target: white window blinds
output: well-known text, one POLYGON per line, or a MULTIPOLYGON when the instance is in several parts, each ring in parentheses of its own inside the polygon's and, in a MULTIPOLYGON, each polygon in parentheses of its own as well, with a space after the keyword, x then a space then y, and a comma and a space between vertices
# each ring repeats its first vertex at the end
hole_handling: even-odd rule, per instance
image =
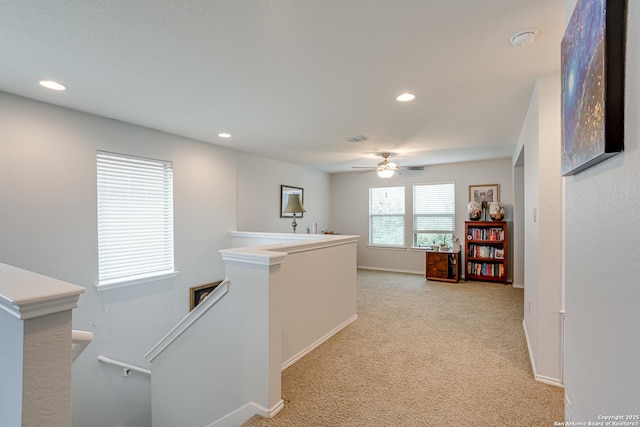
POLYGON ((405 190, 404 186, 394 187, 369 188, 369 244, 381 246, 404 246, 405 238, 405 190))
POLYGON ((172 162, 149 159, 98 151, 97 157, 98 247, 98 286, 107 286, 125 282, 127 284, 150 280, 174 273, 173 198, 173 177, 172 162))
POLYGON ((414 233, 432 233, 443 234, 453 233, 455 228, 455 184, 451 182, 449 183, 442 183, 415 185, 413 187, 413 225, 414 233))

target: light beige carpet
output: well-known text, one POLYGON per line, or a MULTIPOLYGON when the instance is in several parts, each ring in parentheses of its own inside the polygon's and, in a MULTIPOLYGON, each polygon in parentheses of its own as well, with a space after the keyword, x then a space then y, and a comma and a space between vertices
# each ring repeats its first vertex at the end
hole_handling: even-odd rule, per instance
POLYGON ((539 383, 533 379, 522 326, 523 310, 523 290, 504 285, 479 282, 462 282, 455 284, 428 281, 417 275, 358 270, 358 320, 283 372, 282 391, 285 406, 273 419, 256 416, 245 422, 244 427, 269 426, 434 426, 553 426, 555 421, 563 421, 563 389, 539 383))

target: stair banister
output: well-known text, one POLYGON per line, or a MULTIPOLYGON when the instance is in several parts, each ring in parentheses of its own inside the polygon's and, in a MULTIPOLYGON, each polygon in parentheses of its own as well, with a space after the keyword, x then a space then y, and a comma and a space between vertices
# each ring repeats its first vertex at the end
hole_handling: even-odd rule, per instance
POLYGON ((0 422, 3 427, 15 427, 45 425, 50 426, 71 426, 72 309, 76 307, 79 295, 84 292, 84 288, 9 265, 0 264, 0 336, 4 337, 0 350, 0 422))
POLYGON ((151 376, 151 371, 147 369, 143 368, 127 363, 112 359, 103 355, 100 355, 96 358, 101 362, 122 368, 123 370, 123 376, 127 377, 131 375, 131 372, 137 372, 151 376))
POLYGON ((84 350, 90 343, 93 340, 94 334, 88 331, 72 330, 72 361, 75 361, 84 350))

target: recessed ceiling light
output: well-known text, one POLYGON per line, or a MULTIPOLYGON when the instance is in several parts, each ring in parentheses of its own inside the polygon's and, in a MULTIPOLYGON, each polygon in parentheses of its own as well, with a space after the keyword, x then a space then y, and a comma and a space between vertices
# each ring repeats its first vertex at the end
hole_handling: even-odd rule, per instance
POLYGON ((39 84, 44 87, 53 90, 62 91, 66 90, 66 86, 55 81, 49 80, 39 80, 39 84))
POLYGON ((396 98, 397 101, 406 102, 415 99, 415 94, 411 93, 403 93, 396 98))
POLYGON ((227 133, 219 133, 218 136, 222 138, 230 138, 231 136, 231 134, 227 133))

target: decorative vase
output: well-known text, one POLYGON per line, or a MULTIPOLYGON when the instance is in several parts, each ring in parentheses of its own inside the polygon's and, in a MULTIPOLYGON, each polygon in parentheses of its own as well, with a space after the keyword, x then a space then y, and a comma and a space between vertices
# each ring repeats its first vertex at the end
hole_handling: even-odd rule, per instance
POLYGON ((482 215, 482 202, 476 201, 470 201, 468 204, 468 215, 470 220, 480 220, 482 215))
POLYGON ((505 213, 503 205, 499 202, 494 202, 489 205, 489 212, 490 218, 494 221, 501 221, 504 217, 505 213))

